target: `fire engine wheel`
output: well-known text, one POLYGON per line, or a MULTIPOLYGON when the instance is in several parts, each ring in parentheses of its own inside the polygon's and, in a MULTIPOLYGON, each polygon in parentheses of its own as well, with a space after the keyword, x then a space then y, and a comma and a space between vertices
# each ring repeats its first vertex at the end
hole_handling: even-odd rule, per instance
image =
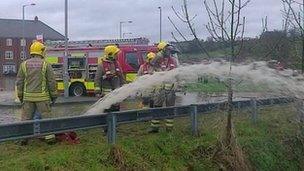
POLYGON ((75 83, 77 84, 73 84, 70 89, 70 94, 71 96, 75 96, 79 97, 77 96, 82 96, 86 94, 86 91, 84 85, 80 83, 75 83))

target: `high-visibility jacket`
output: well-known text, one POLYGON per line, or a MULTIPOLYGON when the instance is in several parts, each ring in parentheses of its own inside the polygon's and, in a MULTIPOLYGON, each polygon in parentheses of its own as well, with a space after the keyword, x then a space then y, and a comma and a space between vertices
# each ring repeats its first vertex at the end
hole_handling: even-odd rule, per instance
POLYGON ((105 74, 107 78, 110 78, 114 76, 119 75, 121 74, 122 70, 118 62, 117 61, 113 61, 113 62, 108 60, 104 60, 102 63, 103 69, 105 74))
POLYGON ((153 74, 154 72, 154 68, 150 63, 146 62, 145 63, 141 65, 138 71, 137 75, 140 76, 148 74, 153 74))
POLYGON ((57 93, 56 82, 55 78, 51 65, 49 64, 38 56, 29 59, 23 62, 20 67, 17 76, 16 84, 17 88, 17 94, 19 99, 25 101, 35 102, 44 101, 48 101, 52 99, 50 98, 55 98, 57 97, 57 93))
MULTIPOLYGON (((156 57, 152 60, 152 64, 156 67, 156 71, 169 71, 173 69, 177 68, 177 61, 174 57, 170 56, 165 56, 163 52, 161 51, 157 53, 156 57)), ((171 84, 163 84, 165 85, 160 85, 156 88, 158 89, 165 88, 167 90, 171 90, 174 86, 171 84)))
POLYGON ((103 60, 101 64, 98 66, 97 71, 95 77, 95 89, 96 93, 97 93, 101 92, 104 87, 105 86, 113 90, 122 86, 125 81, 120 64, 116 61, 103 60))
POLYGON ((177 67, 177 63, 175 58, 171 57, 164 57, 160 59, 160 66, 162 71, 168 71, 176 68, 177 67))
POLYGON ((171 56, 165 56, 164 52, 161 51, 157 53, 155 58, 151 61, 152 65, 156 67, 156 70, 161 71, 168 71, 173 69, 177 67, 177 62, 176 58, 175 58, 171 56))

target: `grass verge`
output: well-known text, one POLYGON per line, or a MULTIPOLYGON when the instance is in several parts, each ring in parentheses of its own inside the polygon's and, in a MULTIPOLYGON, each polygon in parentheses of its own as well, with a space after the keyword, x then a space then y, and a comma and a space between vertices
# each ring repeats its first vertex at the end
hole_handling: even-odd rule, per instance
MULTIPOLYGON (((118 133, 118 143, 117 145, 123 165, 123 169, 136 170, 219 170, 219 166, 215 162, 214 156, 216 144, 224 131, 226 118, 222 110, 215 113, 200 116, 200 136, 194 137, 190 135, 190 122, 188 118, 176 119, 174 132, 166 133, 163 128, 160 133, 154 134, 147 134, 149 123, 139 123, 119 126, 118 133)), ((238 141, 253 168, 257 170, 299 170, 303 169, 304 157, 303 159, 304 148, 298 133, 299 128, 297 122, 295 122, 295 111, 291 105, 260 109, 259 114, 259 121, 255 124, 251 123, 249 113, 245 111, 235 113, 234 118, 235 127, 238 141)), ((52 145, 48 145, 38 140, 32 140, 28 146, 21 146, 17 145, 12 142, 2 143, 0 146, 0 170, 114 170, 122 168, 116 164, 110 156, 112 147, 108 145, 101 129, 95 129, 87 131, 78 131, 82 143, 75 145, 70 145, 63 143, 52 145)))

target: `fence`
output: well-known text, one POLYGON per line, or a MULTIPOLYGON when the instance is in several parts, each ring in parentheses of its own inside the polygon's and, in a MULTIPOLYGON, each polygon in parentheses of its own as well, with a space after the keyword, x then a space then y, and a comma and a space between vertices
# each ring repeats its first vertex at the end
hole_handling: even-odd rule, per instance
MULTIPOLYGON (((108 131, 107 135, 108 139, 108 143, 115 144, 116 142, 116 127, 121 124, 148 121, 154 119, 163 119, 170 118, 185 117, 190 115, 193 135, 198 135, 198 114, 204 114, 216 111, 217 109, 225 106, 227 102, 216 102, 218 103, 205 104, 201 104, 185 106, 158 108, 139 110, 134 110, 95 115, 60 118, 36 120, 27 121, 15 123, 0 125, 0 142, 19 139, 36 137, 45 135, 93 128, 102 127, 107 127, 108 131)), ((258 99, 254 98, 250 100, 233 101, 234 108, 241 109, 249 107, 252 109, 252 116, 253 120, 257 121, 257 106, 265 106, 279 104, 289 103, 294 101, 294 99, 288 98, 278 98, 258 99)))

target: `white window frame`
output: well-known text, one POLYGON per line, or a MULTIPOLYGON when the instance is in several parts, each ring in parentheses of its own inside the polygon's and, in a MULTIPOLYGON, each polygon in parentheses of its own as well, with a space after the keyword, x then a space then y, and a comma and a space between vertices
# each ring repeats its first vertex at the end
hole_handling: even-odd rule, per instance
POLYGON ((5 59, 13 59, 14 58, 14 54, 13 51, 5 51, 5 59))
POLYGON ((9 38, 7 39, 6 40, 6 46, 12 46, 13 42, 14 41, 10 38, 9 38))
POLYGON ((26 46, 26 39, 20 39, 20 45, 21 47, 26 46))
POLYGON ((26 59, 26 53, 23 51, 21 51, 20 54, 20 59, 22 59, 22 60, 26 59))
POLYGON ((10 71, 14 71, 12 72, 16 73, 16 65, 14 64, 4 64, 3 67, 3 73, 10 71))

